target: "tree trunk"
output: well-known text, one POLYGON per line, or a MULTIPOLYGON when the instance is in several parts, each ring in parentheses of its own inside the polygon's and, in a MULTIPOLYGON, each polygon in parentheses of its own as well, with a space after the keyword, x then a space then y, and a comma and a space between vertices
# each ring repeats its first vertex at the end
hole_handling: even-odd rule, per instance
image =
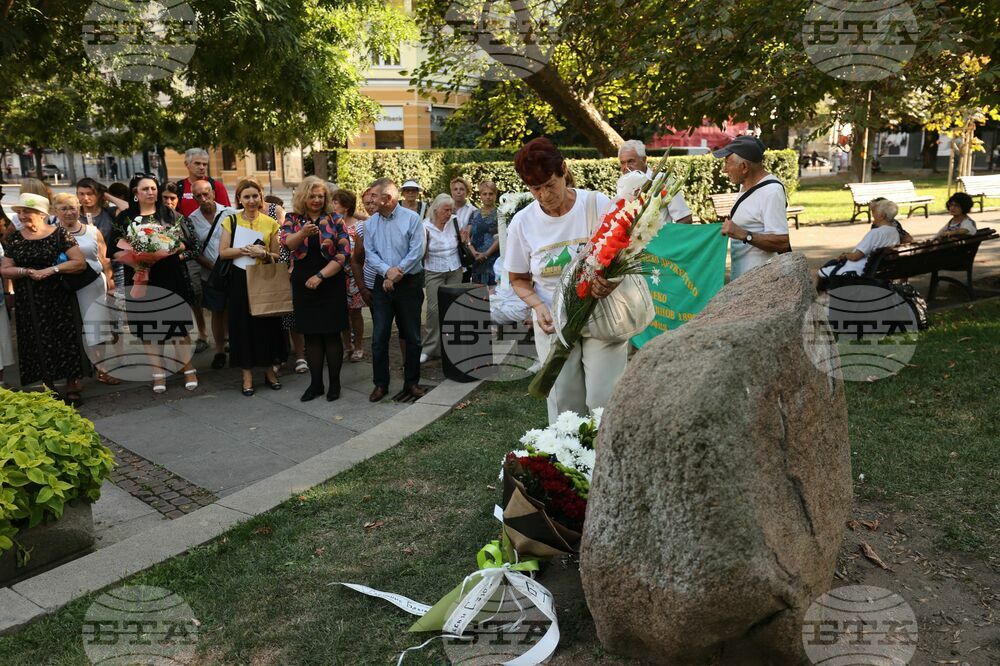
POLYGON ((36 178, 44 181, 44 177, 42 169, 42 148, 36 144, 31 144, 32 156, 35 166, 36 178))
POLYGON ((864 146, 865 128, 857 125, 854 129, 855 133, 852 137, 850 160, 851 173, 856 182, 872 182, 872 163, 875 155, 878 135, 878 127, 868 127, 868 137, 867 146, 864 146), (864 159, 867 154, 868 158, 864 159))
POLYGON ((781 150, 789 148, 790 144, 790 127, 787 125, 777 125, 772 130, 762 132, 760 139, 768 149, 775 150, 781 150))
POLYGON ((924 130, 924 140, 921 152, 922 169, 932 169, 936 174, 937 170, 937 150, 939 138, 939 132, 935 130, 924 130))
POLYGON ((600 112, 590 103, 573 91, 561 77, 554 65, 550 62, 537 72, 523 79, 526 84, 558 113, 563 116, 572 127, 581 132, 600 153, 607 157, 615 157, 619 146, 623 143, 622 137, 603 118, 600 112))

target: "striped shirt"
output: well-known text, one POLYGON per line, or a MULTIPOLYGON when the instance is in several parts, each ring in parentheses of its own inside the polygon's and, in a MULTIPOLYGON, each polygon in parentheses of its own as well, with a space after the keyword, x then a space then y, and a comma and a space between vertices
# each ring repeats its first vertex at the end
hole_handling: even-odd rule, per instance
MULTIPOLYGON (((369 290, 373 290, 376 276, 376 270, 369 262, 365 261, 363 265, 363 280, 365 285, 369 290)), ((364 222, 359 220, 355 225, 355 230, 358 241, 363 247, 364 227, 364 222)))

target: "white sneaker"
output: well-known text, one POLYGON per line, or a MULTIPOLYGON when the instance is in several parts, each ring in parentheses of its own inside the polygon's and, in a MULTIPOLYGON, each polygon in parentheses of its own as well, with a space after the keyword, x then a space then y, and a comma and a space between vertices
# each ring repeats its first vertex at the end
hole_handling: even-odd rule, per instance
POLYGON ((426 353, 422 353, 420 357, 420 363, 423 364, 429 361, 430 357, 426 353))

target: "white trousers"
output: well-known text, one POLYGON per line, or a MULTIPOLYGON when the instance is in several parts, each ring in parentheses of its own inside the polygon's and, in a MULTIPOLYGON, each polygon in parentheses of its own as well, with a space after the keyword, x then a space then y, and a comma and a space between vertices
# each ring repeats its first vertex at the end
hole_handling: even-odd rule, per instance
MULTIPOLYGON (((607 342, 585 337, 573 348, 548 397, 547 403, 549 424, 554 423, 560 413, 570 410, 584 417, 594 409, 605 406, 618 380, 624 372, 628 356, 628 342, 607 342)), ((544 364, 548 357, 550 346, 558 338, 553 334, 546 334, 535 321, 534 328, 535 344, 540 362, 544 364)))

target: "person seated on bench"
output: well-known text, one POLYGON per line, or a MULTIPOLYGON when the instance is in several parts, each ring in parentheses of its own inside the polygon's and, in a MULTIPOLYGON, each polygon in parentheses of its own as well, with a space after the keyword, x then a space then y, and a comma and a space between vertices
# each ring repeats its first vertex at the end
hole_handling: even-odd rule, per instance
POLYGON ((882 248, 894 246, 900 244, 900 233, 893 224, 895 217, 898 212, 898 207, 894 202, 884 199, 878 199, 870 202, 869 206, 873 217, 873 227, 852 251, 843 253, 835 260, 830 261, 819 270, 820 279, 828 278, 834 276, 852 275, 862 276, 868 259, 874 251, 882 248))
MULTIPOLYGON (((900 243, 906 244, 913 242, 913 238, 903 227, 899 221, 895 218, 895 214, 891 221, 892 226, 896 229, 900 237, 900 243)), ((882 201, 889 201, 881 196, 872 200, 870 203, 882 201)), ((876 227, 875 223, 873 223, 870 229, 875 229, 876 227)))
POLYGON ((952 238, 975 234, 977 230, 975 223, 968 215, 973 206, 973 199, 969 194, 962 192, 955 192, 946 203, 946 207, 952 218, 937 234, 934 238, 939 239, 952 238))

